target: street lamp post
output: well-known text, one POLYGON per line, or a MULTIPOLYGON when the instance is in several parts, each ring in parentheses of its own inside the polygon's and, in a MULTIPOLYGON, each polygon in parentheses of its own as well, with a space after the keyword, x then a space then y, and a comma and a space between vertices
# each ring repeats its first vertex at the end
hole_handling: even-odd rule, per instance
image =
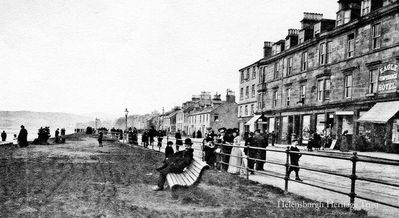
POLYGON ((129 112, 127 108, 126 108, 124 112, 125 112, 125 119, 126 123, 124 124, 126 124, 125 133, 126 135, 124 136, 127 136, 127 131, 128 127, 126 126, 128 126, 127 122, 128 114, 129 112))

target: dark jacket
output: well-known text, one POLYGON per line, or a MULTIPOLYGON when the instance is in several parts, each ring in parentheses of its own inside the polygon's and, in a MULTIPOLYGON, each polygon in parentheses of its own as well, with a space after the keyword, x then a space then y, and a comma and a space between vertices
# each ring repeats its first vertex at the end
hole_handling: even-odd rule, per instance
POLYGON ((190 148, 191 149, 186 149, 182 151, 177 152, 172 156, 168 159, 166 160, 167 162, 168 167, 166 167, 162 169, 160 169, 160 172, 164 174, 171 173, 182 173, 184 169, 190 165, 193 159, 193 152, 194 150, 190 148))
POLYGON ((25 129, 21 129, 18 135, 18 141, 20 146, 23 147, 28 146, 27 138, 28 134, 27 130, 25 129))
MULTIPOLYGON (((302 155, 303 154, 294 153, 290 153, 290 161, 292 165, 294 165, 298 166, 299 164, 298 165, 299 160, 302 155)), ((299 152, 299 149, 297 147, 291 146, 290 148, 290 152, 291 151, 299 152)))
MULTIPOLYGON (((251 145, 254 147, 262 148, 266 148, 267 146, 267 141, 264 136, 260 135, 255 135, 252 139, 251 145)), ((256 157, 259 159, 264 159, 266 155, 266 151, 264 150, 252 149, 249 151, 254 150, 252 155, 251 153, 249 156, 252 157, 256 154, 256 157)))
POLYGON ((171 146, 167 146, 165 149, 165 158, 169 158, 173 156, 174 152, 173 148, 171 146))

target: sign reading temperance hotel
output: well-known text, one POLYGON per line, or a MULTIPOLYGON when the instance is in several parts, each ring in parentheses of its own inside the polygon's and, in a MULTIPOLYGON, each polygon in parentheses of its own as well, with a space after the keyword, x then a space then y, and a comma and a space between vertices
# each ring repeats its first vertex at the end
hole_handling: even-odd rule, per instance
POLYGON ((379 77, 378 92, 381 93, 385 93, 396 92, 397 88, 398 69, 398 65, 396 64, 388 64, 379 69, 379 77))

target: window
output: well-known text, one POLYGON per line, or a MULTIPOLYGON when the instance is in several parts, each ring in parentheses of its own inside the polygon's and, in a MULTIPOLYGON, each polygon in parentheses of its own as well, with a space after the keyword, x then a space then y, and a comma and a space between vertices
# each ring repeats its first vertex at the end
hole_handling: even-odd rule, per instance
POLYGON ((318 101, 322 101, 329 100, 330 99, 331 81, 330 79, 321 79, 323 80, 318 80, 317 85, 317 99, 318 101))
POLYGON ((319 64, 321 65, 325 64, 326 58, 326 43, 322 43, 320 44, 319 53, 319 64))
POLYGON ((363 16, 369 13, 370 12, 371 0, 363 0, 361 3, 361 16, 363 16))
POLYGON ((330 40, 328 43, 327 41, 326 48, 326 62, 327 64, 331 63, 332 47, 332 43, 330 40))
POLYGON ((255 84, 252 85, 252 89, 251 93, 252 93, 251 97, 255 97, 255 84))
POLYGON ((324 90, 324 100, 329 100, 330 98, 331 82, 331 80, 330 79, 326 79, 325 81, 324 88, 325 92, 324 90))
POLYGON ((318 101, 322 101, 323 100, 324 84, 324 80, 318 80, 317 85, 317 99, 318 101))
POLYGON ((249 98, 249 86, 246 86, 246 98, 249 98))
POLYGON ((240 91, 240 100, 243 100, 243 88, 241 88, 240 91))
POLYGON ((343 23, 345 24, 349 22, 350 22, 351 15, 351 11, 349 10, 345 11, 344 12, 344 16, 343 23))
POLYGON ((368 93, 371 94, 376 93, 377 91, 378 72, 378 70, 376 69, 369 71, 369 86, 368 93))
POLYGON ((245 79, 244 78, 244 73, 245 72, 241 71, 241 83, 243 83, 245 79))
POLYGON ((252 72, 252 79, 256 79, 256 69, 257 68, 253 67, 252 72))
POLYGON ((277 79, 279 76, 279 62, 275 62, 274 65, 274 79, 277 79))
POLYGON ((303 43, 304 42, 305 34, 305 30, 300 30, 299 33, 299 37, 298 35, 299 40, 299 44, 303 43))
POLYGON ((260 92, 258 95, 258 108, 262 108, 262 95, 260 92))
POLYGON ((245 116, 248 116, 248 105, 246 105, 245 108, 245 116))
POLYGON ((258 82, 261 83, 262 83, 263 77, 263 75, 264 67, 261 67, 259 71, 259 77, 257 78, 259 78, 258 82))
POLYGON ((214 117, 214 121, 218 121, 218 115, 215 115, 214 117))
POLYGON ((337 26, 339 26, 343 24, 343 18, 341 13, 337 13, 337 19, 336 20, 337 26))
POLYGON ((248 68, 246 71, 246 80, 249 80, 250 78, 250 73, 248 68))
POLYGON ((306 87, 305 85, 301 85, 300 88, 300 101, 303 105, 305 103, 306 93, 306 87))
POLYGON ((374 25, 373 24, 372 31, 372 48, 375 49, 380 48, 381 46, 381 24, 379 23, 374 25))
POLYGON ((250 115, 254 115, 254 104, 251 104, 251 108, 250 115))
POLYGON ((277 107, 278 97, 278 90, 274 90, 276 91, 273 91, 273 107, 277 107))
POLYGON ((287 75, 291 75, 292 74, 293 62, 293 58, 291 57, 287 59, 287 75))
POLYGON ((344 94, 345 98, 351 98, 352 96, 352 75, 349 75, 345 76, 344 85, 345 83, 345 90, 344 94))
POLYGON ((347 57, 349 58, 354 56, 354 47, 355 49, 354 40, 354 33, 350 34, 349 34, 347 38, 347 57))
POLYGON ((289 89, 286 89, 286 105, 287 107, 290 106, 291 92, 291 88, 287 88, 289 89))
POLYGON ((243 110, 241 105, 240 107, 239 114, 240 117, 242 117, 243 110))
POLYGON ((301 62, 301 71, 306 71, 308 68, 308 54, 309 53, 306 52, 302 53, 301 62))

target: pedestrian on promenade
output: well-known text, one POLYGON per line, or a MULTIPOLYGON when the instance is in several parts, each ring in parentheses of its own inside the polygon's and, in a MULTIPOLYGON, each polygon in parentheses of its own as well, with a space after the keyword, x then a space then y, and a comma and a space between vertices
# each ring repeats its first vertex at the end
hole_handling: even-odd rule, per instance
POLYGON ((143 147, 147 148, 148 144, 148 132, 146 129, 142 135, 142 143, 143 147))
POLYGON ((165 159, 167 159, 171 157, 171 155, 172 157, 174 153, 173 146, 172 148, 173 144, 173 142, 172 141, 168 141, 167 144, 166 148, 165 149, 165 159))
POLYGON ((348 130, 345 130, 342 135, 341 137, 341 141, 340 150, 343 152, 348 152, 349 150, 349 144, 347 136, 348 130))
POLYGON ((156 132, 154 125, 153 127, 152 125, 149 131, 149 135, 148 133, 149 137, 150 144, 153 148, 154 144, 154 138, 155 138, 157 134, 157 130, 156 132))
POLYGON ((226 171, 228 170, 228 165, 230 158, 230 156, 232 149, 231 145, 234 143, 233 129, 228 129, 227 128, 226 133, 223 138, 224 143, 225 142, 222 146, 221 151, 223 153, 222 156, 222 161, 223 161, 222 165, 222 169, 226 171))
POLYGON ((271 143, 273 147, 275 145, 276 135, 275 131, 273 130, 270 135, 271 135, 271 143))
MULTIPOLYGON (((256 163, 256 170, 264 170, 264 164, 266 160, 266 150, 261 150, 264 149, 267 147, 267 142, 263 135, 261 134, 259 129, 258 128, 255 132, 255 134, 252 140, 252 147, 262 148, 260 149, 256 149, 255 153, 256 163)), ((253 166, 250 167, 253 168, 253 166)))
POLYGON ((244 152, 248 157, 248 163, 247 163, 249 170, 250 174, 254 174, 254 166, 256 161, 254 159, 256 158, 257 154, 257 150, 253 148, 249 148, 254 146, 253 137, 254 137, 254 133, 252 132, 251 131, 248 135, 247 139, 245 141, 245 145, 244 152))
POLYGON ((179 151, 179 147, 183 145, 182 137, 180 131, 179 129, 175 134, 176 143, 175 141, 176 149, 176 151, 179 151))
POLYGON ((226 130, 226 128, 221 128, 217 131, 219 131, 218 137, 216 139, 215 153, 216 157, 216 168, 220 170, 222 168, 222 164, 220 163, 223 159, 223 156, 221 154, 221 149, 224 143, 225 143, 224 138, 226 130))
POLYGON ((202 134, 200 130, 198 130, 196 136, 198 138, 202 138, 202 134))
POLYGON ((233 146, 231 152, 231 156, 230 158, 227 172, 235 175, 239 175, 241 170, 241 166, 243 165, 242 156, 242 152, 239 146, 240 146, 241 138, 238 133, 239 132, 234 131, 233 134, 234 138, 233 142, 233 146))
POLYGON ((2 134, 1 132, 1 137, 2 141, 6 141, 7 135, 5 131, 3 130, 2 134))
POLYGON ((18 135, 14 134, 13 143, 14 146, 18 147, 18 141, 17 136, 18 135))
POLYGON ((207 164, 213 168, 216 160, 215 149, 216 149, 215 147, 214 138, 211 129, 208 129, 208 131, 203 141, 203 151, 205 155, 204 156, 204 160, 207 164))
POLYGON ((103 139, 103 134, 100 130, 100 132, 98 136, 99 147, 103 147, 102 143, 103 139))
POLYGON ((186 149, 175 153, 169 158, 167 160, 166 158, 162 167, 156 169, 160 173, 157 186, 153 187, 152 191, 158 191, 163 190, 164 186, 164 184, 166 181, 166 177, 168 173, 182 173, 186 167, 188 167, 191 163, 193 159, 193 151, 195 151, 191 148, 192 144, 192 143, 190 138, 186 138, 184 143, 186 147, 186 149))
POLYGON ((28 142, 27 139, 28 133, 24 126, 22 125, 21 124, 21 129, 18 135, 18 143, 20 147, 26 147, 28 146, 28 142))
POLYGON ((162 148, 163 134, 161 130, 160 129, 157 133, 157 145, 160 151, 161 146, 162 148))
POLYGON ((65 128, 62 128, 61 131, 61 142, 64 143, 65 143, 65 135, 66 131, 65 128))
POLYGON ((55 143, 59 143, 59 135, 60 131, 59 133, 59 128, 57 128, 55 132, 55 143))
MULTIPOLYGON (((300 171, 299 164, 299 160, 302 155, 303 154, 297 153, 290 153, 290 164, 288 172, 288 178, 289 178, 292 171, 295 171, 296 176, 295 180, 300 181, 302 181, 299 176, 299 169, 300 171)), ((295 152, 300 152, 297 146, 298 144, 298 143, 297 139, 294 139, 292 143, 292 146, 290 147, 290 151, 295 152)))

